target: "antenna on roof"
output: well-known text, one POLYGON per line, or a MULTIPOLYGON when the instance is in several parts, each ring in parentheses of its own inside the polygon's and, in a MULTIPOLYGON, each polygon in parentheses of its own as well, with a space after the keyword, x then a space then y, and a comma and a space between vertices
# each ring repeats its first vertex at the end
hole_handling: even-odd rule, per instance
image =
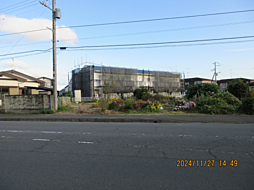
POLYGON ((15 70, 14 59, 12 57, 12 69, 15 70))

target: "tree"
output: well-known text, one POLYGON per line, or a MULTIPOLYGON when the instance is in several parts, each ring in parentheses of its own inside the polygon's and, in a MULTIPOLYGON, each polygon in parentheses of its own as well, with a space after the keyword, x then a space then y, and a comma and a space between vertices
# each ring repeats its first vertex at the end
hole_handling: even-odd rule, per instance
POLYGON ((149 93, 148 89, 147 89, 143 87, 135 89, 134 94, 134 96, 138 99, 142 99, 143 97, 143 95, 148 94, 149 94, 149 93))
POLYGON ((214 94, 218 92, 219 92, 220 88, 216 84, 210 83, 201 83, 197 84, 193 85, 195 86, 190 86, 187 91, 186 96, 188 99, 193 98, 194 95, 198 94, 200 96, 202 94, 206 95, 204 94, 208 93, 209 94, 214 94))
POLYGON ((115 85, 113 81, 111 82, 113 83, 107 82, 105 82, 104 85, 104 90, 103 90, 105 94, 105 98, 108 99, 113 95, 111 94, 115 92, 115 85))
POLYGON ((242 111, 247 114, 252 115, 254 114, 254 98, 252 97, 247 97, 249 98, 244 99, 242 103, 242 111))
POLYGON ((227 86, 227 91, 234 95, 236 97, 241 100, 242 99, 248 94, 248 84, 244 83, 243 80, 239 79, 235 79, 230 82, 229 83, 228 88, 227 86))

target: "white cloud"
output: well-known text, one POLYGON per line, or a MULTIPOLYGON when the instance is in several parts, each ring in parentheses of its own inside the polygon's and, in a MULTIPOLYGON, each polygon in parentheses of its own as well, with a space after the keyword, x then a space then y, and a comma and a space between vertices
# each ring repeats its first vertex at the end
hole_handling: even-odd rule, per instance
MULTIPOLYGON (((32 66, 20 60, 13 59, 15 60, 9 59, 11 60, 6 60, 2 61, 0 65, 0 66, 5 69, 0 71, 15 69, 13 70, 26 74, 33 77, 38 78, 44 76, 50 78, 52 78, 52 71, 45 69, 35 68, 32 66)), ((67 84, 68 79, 68 75, 66 74, 60 74, 59 76, 58 74, 57 89, 59 90, 63 89, 67 84)))
MULTIPOLYGON (((40 19, 31 19, 31 20, 23 18, 19 18, 14 16, 2 15, 0 15, 0 31, 8 33, 16 33, 24 31, 36 30, 43 29, 47 29, 42 31, 27 33, 21 34, 25 36, 25 40, 30 42, 47 41, 52 39, 52 34, 51 30, 52 26, 52 21, 48 19, 38 18, 40 19)), ((58 29, 57 32, 57 40, 60 40, 61 43, 69 44, 73 44, 74 42, 78 40, 77 34, 74 31, 67 27, 68 28, 62 29, 58 29), (73 40, 68 40, 71 39, 73 40)), ((6 43, 10 42, 10 38, 7 38, 6 43)), ((60 27, 65 27, 64 25, 60 27)), ((57 28, 59 27, 58 25, 57 28)))
POLYGON ((22 61, 13 59, 13 60, 11 59, 9 60, 3 61, 1 65, 6 66, 9 68, 12 68, 16 70, 17 69, 26 69, 30 67, 31 67, 31 66, 27 64, 22 61))
POLYGON ((14 61, 12 59, 8 60, 2 61, 1 66, 5 67, 6 70, 10 70, 13 69, 19 72, 21 72, 30 76, 37 78, 43 76, 51 78, 51 71, 46 69, 33 68, 32 66, 19 60, 14 59, 14 61))

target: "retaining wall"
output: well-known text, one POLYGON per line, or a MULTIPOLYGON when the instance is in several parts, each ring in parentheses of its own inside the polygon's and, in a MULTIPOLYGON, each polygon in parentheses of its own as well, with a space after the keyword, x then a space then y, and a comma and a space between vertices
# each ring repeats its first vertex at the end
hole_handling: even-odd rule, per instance
POLYGON ((2 112, 4 113, 8 112, 15 113, 39 113, 41 109, 42 110, 51 110, 52 108, 53 96, 51 99, 51 95, 2 95, 2 112))

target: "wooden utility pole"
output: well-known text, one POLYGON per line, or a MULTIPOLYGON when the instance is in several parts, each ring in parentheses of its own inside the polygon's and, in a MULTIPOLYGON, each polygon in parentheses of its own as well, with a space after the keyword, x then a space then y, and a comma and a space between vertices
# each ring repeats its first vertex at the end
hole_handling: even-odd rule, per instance
POLYGON ((52 0, 52 8, 49 7, 45 1, 43 3, 40 1, 41 4, 48 8, 52 11, 52 33, 53 51, 53 101, 54 99, 53 108, 55 110, 57 110, 58 105, 57 102, 57 68, 56 51, 56 18, 60 19, 60 9, 56 9, 55 6, 55 0, 52 0))
POLYGON ((54 80, 53 88, 54 104, 54 110, 57 110, 58 105, 57 102, 57 75, 56 58, 56 24, 55 7, 55 0, 52 0, 52 31, 53 47, 53 82, 54 80))

